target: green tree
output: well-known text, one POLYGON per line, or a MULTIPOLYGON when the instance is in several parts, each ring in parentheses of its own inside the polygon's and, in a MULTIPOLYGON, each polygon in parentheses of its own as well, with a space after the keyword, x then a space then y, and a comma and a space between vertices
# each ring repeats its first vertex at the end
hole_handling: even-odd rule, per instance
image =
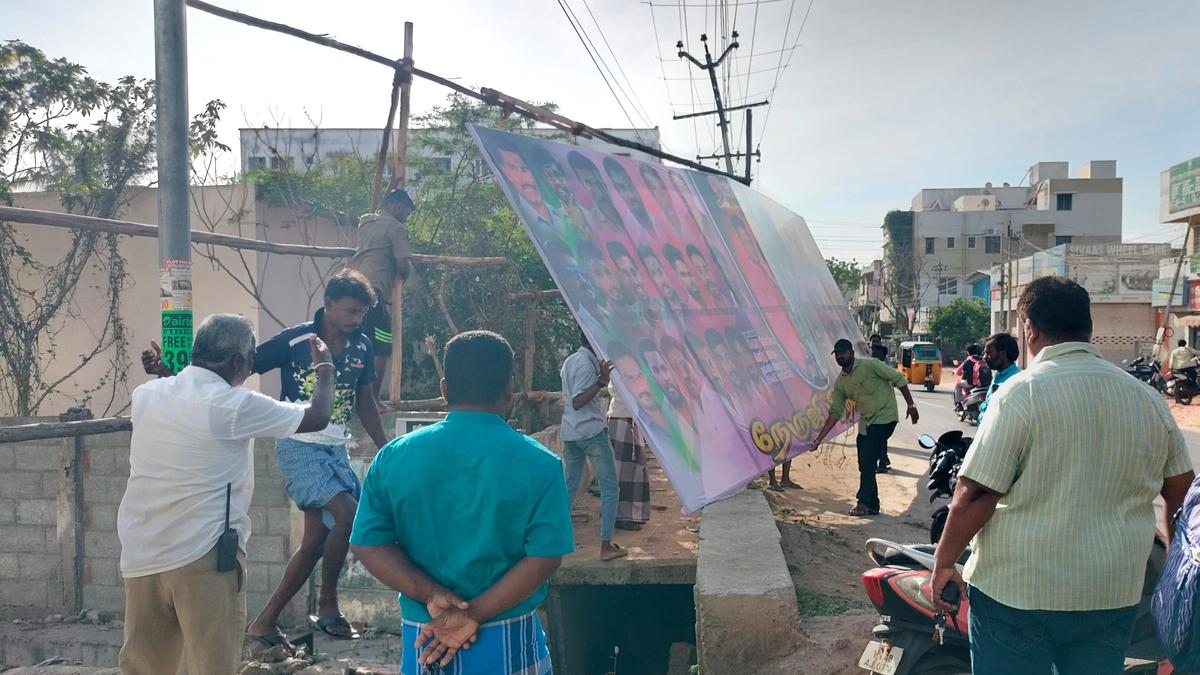
MULTIPOLYGON (((53 60, 34 47, 18 41, 0 43, 0 203, 11 205, 18 189, 54 190, 68 212, 116 219, 128 202, 130 187, 149 180, 155 169, 155 116, 152 82, 125 76, 112 85, 90 78, 83 67, 61 58, 53 60)), ((111 393, 103 412, 109 412, 131 366, 126 343, 126 329, 121 316, 121 295, 128 278, 116 235, 76 229, 60 260, 38 260, 29 250, 26 239, 10 223, 0 222, 0 399, 18 415, 32 415, 72 377, 95 359, 108 359, 107 373, 97 383, 83 388, 85 405, 107 388, 111 393), (56 336, 82 318, 72 300, 82 275, 91 267, 107 275, 104 314, 107 318, 92 348, 81 354, 58 354, 56 336), (57 358, 69 361, 72 368, 48 381, 45 368, 57 358)), ((194 150, 217 145, 213 129, 221 104, 213 101, 192 124, 194 150)))
MULTIPOLYGON (((501 111, 452 93, 443 104, 412 120, 408 160, 416 180, 409 187, 418 208, 407 224, 413 249, 419 253, 475 257, 505 257, 509 263, 495 267, 422 267, 405 288, 402 398, 437 397, 440 348, 460 330, 485 329, 501 333, 513 344, 522 372, 526 329, 526 304, 508 298, 519 291, 553 289, 555 285, 524 228, 488 169, 466 127, 471 124, 513 131, 533 125, 523 118, 505 117, 501 111), (433 158, 451 158, 448 168, 433 158)), ((318 210, 346 225, 356 224, 358 215, 368 211, 376 161, 350 156, 314 163, 299 172, 286 168, 254 170, 245 177, 256 184, 259 198, 291 208, 318 210)), ((550 298, 539 303, 533 385, 535 390, 558 390, 560 361, 576 346, 578 329, 565 303, 550 298)))
POLYGON ((854 260, 844 261, 834 257, 826 259, 827 266, 841 292, 846 295, 856 292, 860 285, 862 274, 859 264, 854 260))
POLYGON ((933 308, 930 313, 929 327, 932 334, 948 350, 961 350, 971 343, 979 341, 988 334, 990 326, 990 318, 988 310, 980 298, 959 298, 948 304, 933 308))

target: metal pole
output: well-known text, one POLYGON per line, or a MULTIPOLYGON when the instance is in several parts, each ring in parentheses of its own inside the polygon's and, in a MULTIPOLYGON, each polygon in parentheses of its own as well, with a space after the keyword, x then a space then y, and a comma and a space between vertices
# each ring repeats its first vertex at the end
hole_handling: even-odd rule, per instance
POLYGON ((1158 360, 1163 343, 1166 338, 1166 330, 1170 315, 1173 300, 1179 281, 1183 264, 1188 255, 1187 249, 1191 232, 1193 226, 1194 218, 1189 218, 1186 228, 1180 255, 1177 264, 1170 293, 1163 311, 1163 320, 1156 333, 1156 342, 1153 352, 1153 358, 1158 360))
POLYGON ((190 205, 190 159, 188 139, 189 124, 187 91, 186 0, 154 0, 155 50, 155 97, 157 121, 158 225, 163 362, 176 373, 190 363, 192 336, 192 287, 190 205))

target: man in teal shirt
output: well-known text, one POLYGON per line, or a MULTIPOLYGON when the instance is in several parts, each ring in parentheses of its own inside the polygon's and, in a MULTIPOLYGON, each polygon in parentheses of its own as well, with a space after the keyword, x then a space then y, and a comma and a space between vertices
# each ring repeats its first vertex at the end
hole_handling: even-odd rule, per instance
POLYGON ((1010 334, 1001 331, 985 339, 984 352, 985 362, 994 375, 984 401, 981 404, 977 422, 981 424, 989 402, 1001 384, 1016 374, 1020 371, 1015 362, 1019 356, 1019 345, 1016 339, 1010 334))
POLYGON ((401 674, 417 675, 425 664, 437 663, 455 673, 550 673, 550 659, 544 632, 535 610, 546 595, 548 579, 574 547, 562 460, 531 438, 515 431, 506 422, 513 396, 513 352, 501 336, 484 330, 459 334, 446 345, 441 389, 450 411, 445 420, 392 441, 378 453, 366 476, 351 538, 354 553, 377 579, 400 593, 404 650, 401 674))

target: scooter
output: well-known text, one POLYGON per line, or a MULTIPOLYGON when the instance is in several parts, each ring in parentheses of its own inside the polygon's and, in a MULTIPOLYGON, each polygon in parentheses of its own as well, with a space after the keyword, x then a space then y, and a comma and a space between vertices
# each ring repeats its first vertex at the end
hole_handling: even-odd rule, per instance
POLYGON ((960 403, 956 404, 956 410, 958 411, 960 420, 972 425, 978 425, 981 406, 982 402, 987 398, 988 387, 976 387, 970 390, 960 403))
POLYGON ((1174 369, 1170 370, 1171 379, 1167 381, 1166 394, 1173 397, 1178 404, 1185 405, 1190 405, 1194 397, 1200 393, 1200 377, 1195 360, 1193 366, 1181 369, 1174 369))
MULTIPOLYGON (((930 504, 940 498, 950 499, 957 484, 957 475, 972 441, 971 437, 964 436, 962 431, 954 430, 945 433, 936 440, 926 434, 918 438, 918 445, 930 451, 927 489, 930 494, 930 504)), ((931 544, 936 544, 939 540, 949 513, 949 506, 945 505, 934 511, 929 528, 931 544)))
MULTIPOLYGON (((869 539, 866 543, 866 551, 874 566, 862 573, 861 580, 869 598, 879 613, 879 621, 857 665, 866 671, 880 675, 966 675, 971 673, 968 625, 970 607, 968 599, 963 597, 954 615, 946 615, 943 631, 935 631, 939 613, 929 597, 935 546, 920 544, 905 545, 881 539, 869 539)), ((1143 589, 1130 647, 1127 651, 1123 673, 1168 675, 1173 672, 1158 644, 1149 609, 1151 596, 1165 560, 1166 550, 1161 532, 1148 561, 1143 589)), ((960 570, 972 554, 968 548, 958 560, 960 570)))

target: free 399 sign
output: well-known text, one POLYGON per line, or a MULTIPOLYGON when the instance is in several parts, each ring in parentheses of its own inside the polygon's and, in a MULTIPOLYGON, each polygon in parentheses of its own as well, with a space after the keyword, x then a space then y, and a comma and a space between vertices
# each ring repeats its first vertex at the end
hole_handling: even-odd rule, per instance
POLYGON ((177 373, 189 364, 192 344, 193 331, 193 314, 190 310, 186 311, 162 311, 162 361, 173 372, 177 373))

